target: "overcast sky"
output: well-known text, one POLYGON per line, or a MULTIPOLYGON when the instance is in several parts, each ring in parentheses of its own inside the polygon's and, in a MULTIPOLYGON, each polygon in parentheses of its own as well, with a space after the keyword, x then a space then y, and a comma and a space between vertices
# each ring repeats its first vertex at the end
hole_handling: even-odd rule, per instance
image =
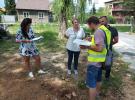
POLYGON ((3 7, 4 5, 4 0, 0 0, 0 7, 3 7))
POLYGON ((104 6, 104 2, 110 1, 112 0, 93 0, 96 1, 98 7, 103 7, 104 6))

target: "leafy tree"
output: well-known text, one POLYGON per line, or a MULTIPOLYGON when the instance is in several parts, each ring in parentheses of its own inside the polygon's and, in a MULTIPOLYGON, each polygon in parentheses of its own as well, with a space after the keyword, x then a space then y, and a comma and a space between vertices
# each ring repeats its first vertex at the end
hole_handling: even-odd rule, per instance
MULTIPOLYGON (((79 19, 81 23, 84 23, 86 20, 88 14, 87 14, 85 10, 86 10, 86 5, 90 5, 92 4, 92 0, 79 0, 78 4, 79 2, 79 19), (87 3, 88 3, 89 4, 87 4, 87 3)), ((89 16, 88 15, 88 17, 89 17, 89 16)))
POLYGON ((99 16, 107 15, 107 13, 104 7, 101 7, 97 10, 96 15, 99 16))
POLYGON ((15 9, 16 3, 15 5, 15 0, 4 0, 6 12, 6 14, 12 15, 16 15, 16 10, 15 9))
POLYGON ((96 3, 92 4, 92 7, 90 11, 90 15, 96 15, 96 11, 95 4, 96 3))
POLYGON ((5 14, 5 9, 4 8, 0 8, 0 15, 5 14))
POLYGON ((87 0, 80 0, 80 4, 79 2, 80 7, 79 10, 80 8, 79 13, 80 11, 80 16, 79 16, 80 18, 80 22, 83 23, 85 19, 85 15, 86 3, 87 0))
MULTIPOLYGON (((59 37, 62 39, 66 30, 68 26, 68 20, 70 20, 76 12, 75 11, 75 7, 73 1, 75 0, 54 0, 53 5, 53 11, 55 15, 58 20, 59 24, 59 37)), ((76 6, 79 7, 79 12, 76 13, 79 13, 81 22, 83 22, 85 17, 85 12, 86 2, 87 0, 77 0, 77 1, 79 5, 80 6, 76 6)), ((92 0, 88 0, 89 2, 90 3, 91 1, 92 0)))
POLYGON ((95 4, 94 2, 92 9, 92 13, 93 15, 97 13, 96 12, 95 4))
POLYGON ((135 0, 125 0, 124 4, 126 7, 127 8, 131 10, 133 10, 133 14, 135 18, 135 0))
POLYGON ((57 19, 58 19, 59 25, 59 37, 62 39, 67 28, 68 24, 67 24, 69 16, 71 15, 71 12, 72 8, 71 10, 72 0, 54 0, 53 7, 53 12, 54 12, 57 19))

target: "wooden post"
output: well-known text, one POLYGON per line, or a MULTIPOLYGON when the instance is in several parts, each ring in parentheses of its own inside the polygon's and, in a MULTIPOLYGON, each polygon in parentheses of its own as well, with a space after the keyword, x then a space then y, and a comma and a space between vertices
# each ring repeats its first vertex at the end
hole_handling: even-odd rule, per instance
POLYGON ((133 33, 134 23, 134 18, 135 17, 131 16, 130 21, 131 26, 130 35, 133 33))

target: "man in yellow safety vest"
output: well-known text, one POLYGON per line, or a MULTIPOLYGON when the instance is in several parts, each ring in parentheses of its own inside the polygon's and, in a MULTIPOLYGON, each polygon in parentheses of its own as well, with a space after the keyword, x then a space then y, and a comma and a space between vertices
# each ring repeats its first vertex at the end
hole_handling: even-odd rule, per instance
POLYGON ((95 100, 96 96, 100 93, 101 80, 102 76, 102 71, 101 66, 102 68, 102 63, 105 62, 107 53, 106 43, 105 40, 107 41, 107 45, 109 46, 111 41, 111 34, 109 30, 103 25, 100 25, 99 20, 97 17, 93 16, 88 19, 87 23, 90 29, 94 30, 94 36, 92 38, 91 42, 92 42, 91 46, 80 46, 82 50, 83 49, 88 49, 88 62, 86 80, 86 84, 89 89, 89 100, 95 100))
POLYGON ((110 62, 110 64, 109 65, 105 65, 103 66, 105 71, 105 75, 106 81, 109 81, 110 79, 110 75, 111 69, 113 62, 113 44, 114 46, 117 42, 118 43, 119 38, 117 29, 116 28, 109 25, 109 21, 107 16, 101 16, 99 19, 101 25, 103 25, 109 29, 111 33, 111 41, 109 49, 110 57, 111 57, 110 62))

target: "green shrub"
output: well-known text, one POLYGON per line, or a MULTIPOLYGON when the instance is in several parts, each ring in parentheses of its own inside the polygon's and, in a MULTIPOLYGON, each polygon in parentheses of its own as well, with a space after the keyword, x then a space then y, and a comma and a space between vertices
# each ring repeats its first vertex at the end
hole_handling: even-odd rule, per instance
POLYGON ((81 25, 81 26, 86 34, 86 37, 91 35, 93 33, 92 30, 90 30, 87 26, 83 25, 81 25))
POLYGON ((130 24, 130 16, 126 16, 125 18, 125 22, 123 23, 127 24, 130 24))
POLYGON ((115 24, 116 23, 116 19, 112 16, 108 16, 109 23, 111 24, 115 24))
POLYGON ((131 31, 131 27, 129 26, 117 26, 116 29, 120 32, 130 32, 131 31))
POLYGON ((3 39, 3 37, 8 37, 8 35, 7 31, 3 30, 5 29, 0 28, 0 39, 3 39))
POLYGON ((92 35, 91 34, 91 30, 89 28, 83 27, 85 34, 86 32, 86 36, 92 35))

